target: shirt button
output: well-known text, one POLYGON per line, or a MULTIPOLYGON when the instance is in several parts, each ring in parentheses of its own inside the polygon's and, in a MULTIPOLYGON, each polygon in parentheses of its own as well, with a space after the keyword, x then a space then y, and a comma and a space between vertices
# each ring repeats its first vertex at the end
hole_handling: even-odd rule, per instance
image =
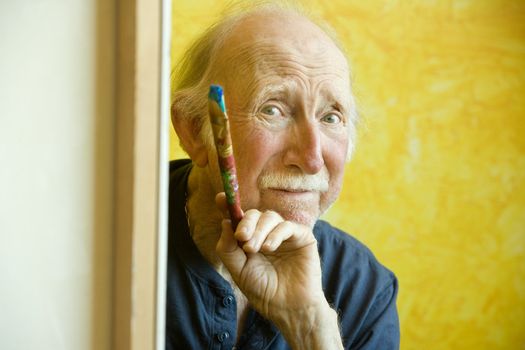
POLYGON ((229 334, 228 332, 224 332, 217 334, 217 337, 218 341, 222 343, 223 342, 228 339, 230 335, 229 334))
POLYGON ((231 305, 232 304, 234 300, 233 296, 229 295, 225 297, 224 297, 222 301, 223 305, 223 306, 227 307, 231 305))

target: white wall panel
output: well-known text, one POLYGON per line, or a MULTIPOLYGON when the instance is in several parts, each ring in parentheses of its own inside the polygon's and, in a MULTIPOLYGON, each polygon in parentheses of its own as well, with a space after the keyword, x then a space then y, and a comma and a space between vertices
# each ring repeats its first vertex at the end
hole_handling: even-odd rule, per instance
POLYGON ((0 349, 110 349, 111 248, 113 199, 112 194, 114 101, 114 6, 112 1, 51 0, 43 1, 10 1, 0 0, 0 349))

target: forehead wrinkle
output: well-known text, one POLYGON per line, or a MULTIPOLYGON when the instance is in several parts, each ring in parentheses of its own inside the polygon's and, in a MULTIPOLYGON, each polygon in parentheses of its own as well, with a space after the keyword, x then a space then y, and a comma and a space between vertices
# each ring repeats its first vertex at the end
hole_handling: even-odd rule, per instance
POLYGON ((259 58, 258 62, 262 62, 271 69, 279 70, 288 69, 296 70, 302 72, 307 75, 314 75, 326 73, 341 76, 346 76, 348 73, 346 67, 339 67, 328 57, 326 55, 320 54, 309 57, 305 57, 303 54, 291 53, 269 53, 259 58))
MULTIPOLYGON (((343 69, 335 70, 331 68, 327 71, 328 64, 324 65, 321 61, 320 66, 312 67, 299 63, 293 58, 288 55, 277 55, 255 59, 255 55, 251 55, 253 61, 246 60, 242 63, 237 64, 233 61, 230 61, 230 67, 236 67, 229 70, 232 73, 228 75, 228 79, 233 79, 241 73, 245 78, 240 77, 244 82, 243 90, 250 90, 257 86, 260 81, 277 79, 288 80, 294 80, 299 83, 305 90, 309 90, 309 86, 319 85, 326 82, 339 81, 343 80, 344 85, 350 88, 348 72, 343 69)), ((269 84, 266 81, 264 85, 269 84)))
POLYGON ((231 46, 220 52, 220 62, 222 67, 227 66, 230 68, 243 66, 248 69, 253 67, 253 69, 267 66, 268 68, 275 67, 284 66, 288 64, 302 68, 306 71, 324 70, 329 66, 333 71, 343 75, 348 74, 348 68, 346 60, 338 50, 336 62, 334 62, 334 56, 328 56, 324 50, 320 50, 314 53, 306 53, 291 46, 278 45, 274 43, 261 40, 260 41, 235 45, 234 51, 231 46))

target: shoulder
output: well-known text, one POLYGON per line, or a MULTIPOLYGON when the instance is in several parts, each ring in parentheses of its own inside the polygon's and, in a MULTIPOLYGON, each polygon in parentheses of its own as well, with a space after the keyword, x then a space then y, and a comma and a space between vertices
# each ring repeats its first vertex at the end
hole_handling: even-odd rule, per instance
POLYGON ((169 168, 170 180, 181 180, 181 177, 184 177, 191 168, 192 167, 192 163, 190 159, 179 159, 175 160, 171 160, 169 164, 169 168))
POLYGON ((388 340, 383 339, 382 341, 394 341, 398 332, 398 321, 396 307, 396 300, 398 288, 397 280, 393 272, 379 262, 369 248, 350 235, 332 226, 325 221, 319 220, 314 227, 314 234, 318 242, 318 247, 321 260, 325 295, 328 301, 337 311, 340 316, 343 335, 346 341, 354 344, 372 330, 378 334, 383 333, 387 329, 389 333, 388 340))
POLYGON ((314 234, 318 242, 318 248, 322 262, 325 267, 332 267, 339 266, 339 269, 344 269, 345 276, 352 272, 356 273, 358 272, 372 274, 387 283, 396 277, 393 273, 378 261, 370 249, 354 237, 331 225, 327 222, 319 219, 314 228, 314 234))
POLYGON ((186 190, 187 182, 188 177, 193 165, 190 159, 179 159, 177 160, 171 160, 169 164, 169 202, 172 206, 176 203, 172 202, 179 197, 184 197, 182 200, 185 201, 185 194, 186 190))
POLYGON ((314 234, 320 247, 327 249, 339 247, 347 249, 357 254, 373 255, 369 249, 365 245, 349 234, 335 227, 323 220, 318 220, 314 227, 314 234))

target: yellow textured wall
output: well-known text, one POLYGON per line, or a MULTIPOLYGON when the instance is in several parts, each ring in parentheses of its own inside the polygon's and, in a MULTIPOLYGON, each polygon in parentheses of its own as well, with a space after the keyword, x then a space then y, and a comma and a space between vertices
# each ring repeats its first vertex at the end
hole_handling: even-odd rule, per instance
MULTIPOLYGON (((395 271, 400 281, 399 308, 403 349, 525 349, 525 120, 525 1, 392 1, 333 0, 308 2, 315 12, 333 24, 347 48, 353 66, 355 90, 363 119, 356 156, 347 167, 344 190, 338 202, 326 216, 328 220, 354 235, 371 247, 381 261, 395 271)), ((191 39, 217 18, 224 5, 222 1, 173 0, 173 57, 175 61, 191 39)), ((172 158, 183 155, 172 132, 172 158)))

